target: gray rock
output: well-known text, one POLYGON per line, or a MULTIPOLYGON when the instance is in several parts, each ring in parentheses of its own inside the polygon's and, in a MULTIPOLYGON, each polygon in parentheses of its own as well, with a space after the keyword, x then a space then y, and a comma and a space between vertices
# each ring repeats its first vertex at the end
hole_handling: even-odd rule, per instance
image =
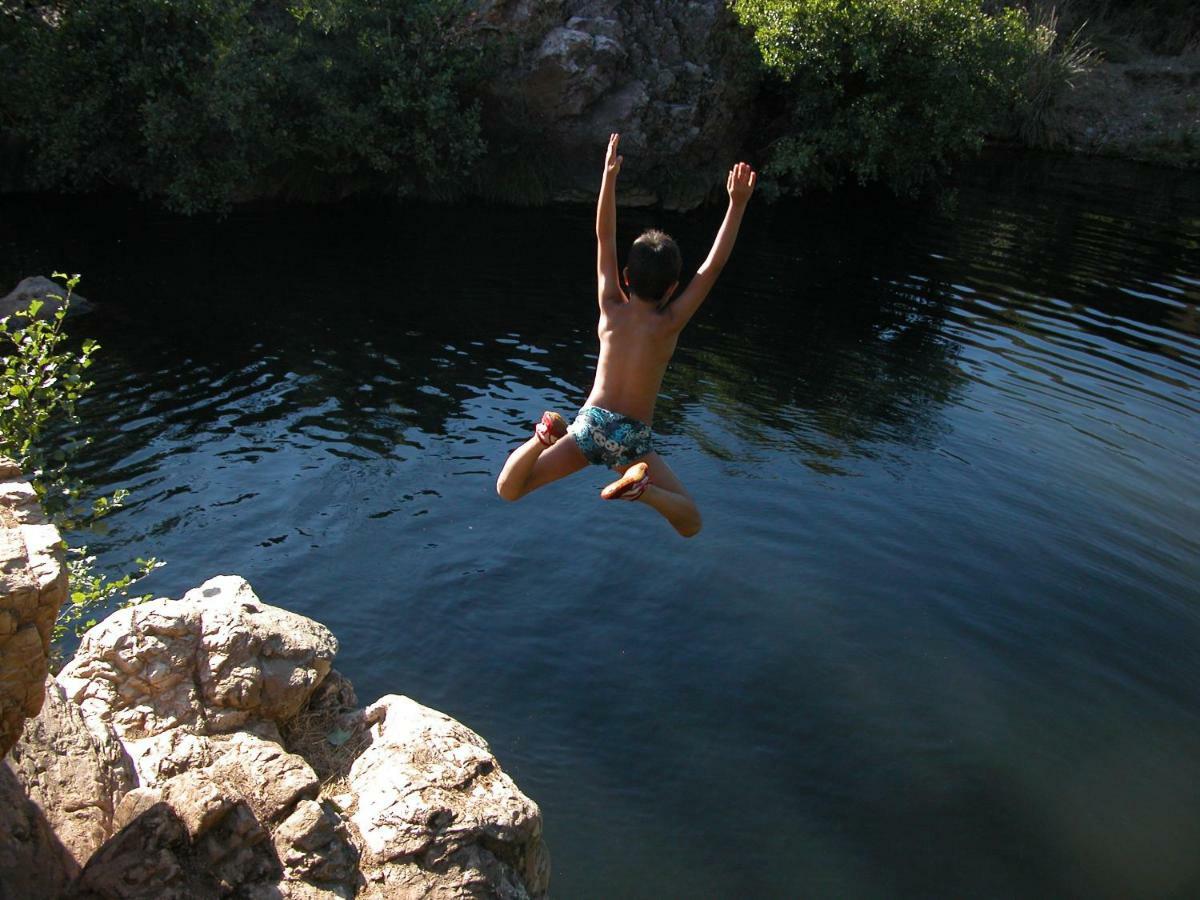
POLYGON ((167 803, 159 803, 150 807, 108 841, 88 862, 74 886, 71 900, 190 900, 194 898, 220 896, 217 880, 209 873, 188 865, 192 850, 187 826, 167 803))
POLYGON ((125 794, 118 803, 115 811, 113 820, 114 832, 119 831, 124 828, 152 807, 163 801, 163 791, 153 788, 137 787, 125 794))
MULTIPOLYGON (((49 320, 60 307, 68 292, 66 287, 59 281, 54 281, 43 276, 31 276, 20 281, 14 290, 0 299, 0 318, 11 316, 20 311, 25 311, 33 300, 42 300, 44 304, 36 318, 49 320)), ((91 311, 94 305, 80 294, 72 293, 69 311, 72 315, 91 311)))
POLYGON ((238 801, 226 785, 218 782, 210 769, 197 769, 183 772, 166 782, 162 787, 160 795, 173 809, 186 828, 190 838, 194 840, 208 833, 232 811, 238 801))
POLYGON ((284 868, 286 878, 291 881, 330 885, 327 889, 336 889, 338 885, 351 889, 357 884, 359 853, 351 841, 346 822, 331 804, 306 799, 297 803, 292 813, 276 830, 273 835, 277 854, 284 868))
MULTIPOLYGON (((119 822, 132 823, 159 802, 170 808, 186 830, 188 840, 176 850, 184 869, 202 859, 206 871, 216 877, 222 891, 243 892, 290 883, 352 896, 358 878, 357 853, 342 819, 335 811, 316 802, 320 782, 306 761, 276 743, 246 732, 212 736, 185 734, 176 728, 165 734, 134 742, 155 761, 142 772, 155 782, 126 794, 116 814, 119 822)), ((310 896, 296 887, 295 896, 310 896)))
POLYGON ((283 749, 279 744, 244 732, 214 739, 213 763, 209 770, 212 777, 241 798, 261 822, 274 825, 290 815, 298 801, 316 799, 320 785, 316 775, 304 759, 283 749))
POLYGON ((76 884, 80 897, 223 897, 255 885, 276 885, 283 874, 269 831, 235 790, 215 778, 212 769, 199 769, 178 774, 159 789, 140 788, 125 796, 118 810, 118 819, 128 822, 90 858, 76 884))

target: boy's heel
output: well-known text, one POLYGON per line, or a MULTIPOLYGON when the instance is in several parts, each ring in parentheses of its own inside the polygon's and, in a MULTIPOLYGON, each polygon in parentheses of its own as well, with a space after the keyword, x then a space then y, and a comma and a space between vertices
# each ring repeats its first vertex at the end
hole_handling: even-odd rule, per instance
POLYGON ((535 434, 540 442, 545 446, 550 447, 568 432, 568 425, 561 415, 552 411, 545 411, 539 423, 535 428, 535 434))
POLYGON ((632 501, 638 499, 650 483, 647 464, 643 462, 634 464, 617 480, 603 488, 600 495, 602 499, 607 500, 619 499, 632 501))

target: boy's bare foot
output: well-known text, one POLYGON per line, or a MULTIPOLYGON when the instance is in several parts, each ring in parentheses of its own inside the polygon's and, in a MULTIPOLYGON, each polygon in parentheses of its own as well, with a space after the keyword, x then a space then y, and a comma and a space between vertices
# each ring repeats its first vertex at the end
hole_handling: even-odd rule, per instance
POLYGON ((647 463, 642 462, 634 464, 617 480, 606 486, 601 492, 601 498, 605 500, 619 499, 632 501, 638 499, 650 482, 647 463))
POLYGON ((555 412, 545 411, 540 422, 535 428, 535 433, 539 441, 547 447, 551 446, 568 432, 568 426, 562 416, 555 412))

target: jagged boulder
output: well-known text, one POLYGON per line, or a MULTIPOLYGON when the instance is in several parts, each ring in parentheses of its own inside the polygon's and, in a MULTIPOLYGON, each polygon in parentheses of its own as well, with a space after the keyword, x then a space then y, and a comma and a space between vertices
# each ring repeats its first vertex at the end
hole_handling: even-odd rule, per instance
POLYGON ((741 28, 723 0, 662 0, 658 2, 622 2, 618 0, 556 0, 534 3, 523 0, 484 0, 474 16, 475 27, 503 35, 497 46, 511 48, 505 66, 492 83, 487 113, 490 129, 500 134, 492 154, 503 159, 506 144, 529 148, 541 166, 553 159, 556 171, 541 174, 552 183, 557 198, 592 199, 597 188, 605 143, 610 132, 622 132, 622 149, 630 161, 621 173, 621 202, 692 208, 724 185, 724 176, 745 142, 757 85, 757 62, 751 36, 741 28))
POLYGON ((73 660, 59 675, 59 681, 87 715, 110 722, 124 741, 152 738, 177 728, 191 734, 213 734, 284 721, 294 716, 329 670, 338 644, 327 628, 308 618, 261 602, 243 579, 231 575, 214 578, 177 600, 159 599, 115 612, 85 635, 73 660))
POLYGON ((248 883, 273 881, 279 873, 267 836, 244 808, 234 808, 199 832, 192 830, 197 823, 190 823, 168 802, 153 803, 92 856, 74 885, 72 900, 189 900, 234 895, 248 883))
POLYGON ((346 786, 351 820, 361 837, 363 856, 361 866, 368 886, 360 896, 367 898, 476 897, 521 900, 546 896, 549 878, 549 856, 541 840, 542 824, 540 810, 501 769, 483 739, 458 721, 403 696, 388 695, 365 710, 364 723, 369 726, 371 742, 352 764, 346 786))

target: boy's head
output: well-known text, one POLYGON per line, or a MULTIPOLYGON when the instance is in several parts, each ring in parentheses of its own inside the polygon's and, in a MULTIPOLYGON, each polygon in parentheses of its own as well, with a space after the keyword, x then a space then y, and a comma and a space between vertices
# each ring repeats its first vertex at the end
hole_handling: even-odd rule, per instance
POLYGON ((665 301, 677 286, 682 264, 680 251, 675 241, 662 231, 650 228, 635 240, 628 257, 625 275, 630 291, 640 299, 655 302, 665 301))

